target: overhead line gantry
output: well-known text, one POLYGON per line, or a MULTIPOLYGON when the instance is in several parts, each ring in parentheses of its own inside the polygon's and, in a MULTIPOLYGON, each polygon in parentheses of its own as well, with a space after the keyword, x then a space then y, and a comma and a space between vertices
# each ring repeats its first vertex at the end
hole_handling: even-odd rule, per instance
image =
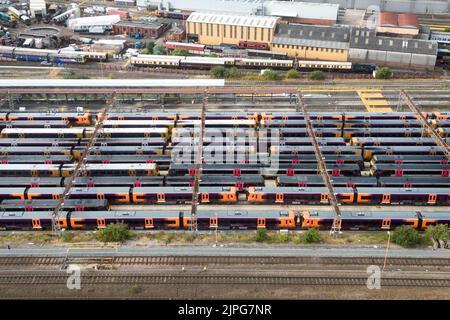
POLYGON ((201 176, 202 167, 203 159, 203 146, 205 126, 206 109, 208 102, 208 93, 206 89, 203 94, 202 101, 202 105, 201 110, 199 131, 197 134, 197 140, 196 139, 196 132, 194 128, 193 134, 194 138, 193 140, 195 146, 195 141, 197 141, 197 151, 196 153, 195 164, 194 179, 192 191, 191 221, 190 228, 191 231, 198 231, 197 216, 197 211, 199 199, 199 188, 201 176))
POLYGON ((72 174, 68 179, 63 191, 52 213, 52 231, 55 233, 61 233, 61 226, 59 220, 59 215, 60 211, 64 206, 65 200, 70 194, 70 192, 77 177, 85 174, 86 170, 86 166, 87 158, 96 142, 99 137, 103 136, 103 124, 110 110, 114 109, 116 104, 116 93, 114 92, 111 97, 111 101, 106 103, 105 108, 97 114, 97 120, 95 124, 92 138, 88 142, 82 152, 81 157, 78 162, 72 174))
POLYGON ((416 114, 418 119, 422 122, 423 129, 427 131, 430 136, 435 142, 442 150, 446 157, 450 160, 450 152, 449 148, 447 144, 431 125, 423 114, 418 106, 414 103, 412 99, 409 95, 405 90, 401 90, 400 93, 401 101, 404 101, 410 109, 410 110, 416 114))
POLYGON ((322 177, 324 182, 327 187, 328 191, 328 199, 332 207, 335 214, 331 230, 329 231, 333 234, 338 234, 341 230, 341 213, 337 199, 334 190, 325 162, 314 131, 314 128, 310 119, 309 113, 303 99, 303 95, 301 91, 297 91, 297 100, 296 111, 303 113, 307 131, 311 139, 314 149, 316 158, 318 165, 318 170, 322 177))

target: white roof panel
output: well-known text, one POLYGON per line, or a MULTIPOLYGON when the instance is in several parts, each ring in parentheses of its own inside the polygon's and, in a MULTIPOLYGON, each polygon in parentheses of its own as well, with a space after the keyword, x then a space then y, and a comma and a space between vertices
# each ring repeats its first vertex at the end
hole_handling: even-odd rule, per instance
POLYGON ((220 87, 224 86, 224 79, 21 79, 18 81, 14 78, 10 79, 4 78, 0 80, 0 88, 18 88, 41 87, 83 87, 87 88, 98 87, 156 87, 220 87))
POLYGON ((187 20, 189 22, 200 23, 202 22, 219 24, 226 25, 231 25, 251 27, 274 28, 276 24, 278 19, 276 17, 260 16, 248 16, 238 15, 220 14, 197 12, 193 12, 187 20))
POLYGON ((317 3, 299 2, 273 1, 265 2, 265 14, 268 15, 284 17, 293 17, 311 19, 337 20, 339 8, 339 4, 317 3))

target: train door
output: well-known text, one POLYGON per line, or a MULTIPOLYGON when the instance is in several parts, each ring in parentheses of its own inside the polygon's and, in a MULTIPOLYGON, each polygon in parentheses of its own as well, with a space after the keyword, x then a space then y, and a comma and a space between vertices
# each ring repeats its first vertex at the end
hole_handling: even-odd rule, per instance
POLYGON ((381 229, 385 230, 389 230, 391 226, 391 219, 384 219, 383 218, 382 223, 381 229))
POLYGON ((158 193, 157 196, 157 202, 164 202, 166 201, 165 196, 165 194, 163 193, 158 193))
POLYGON ((435 194, 429 194, 428 197, 428 204, 435 204, 437 199, 437 195, 435 194))
POLYGON ((154 218, 145 218, 145 227, 146 229, 150 229, 154 228, 153 219, 154 218))
POLYGON ((390 204, 391 200, 391 194, 383 194, 381 203, 384 204, 390 204))
POLYGON ((32 225, 33 229, 42 229, 41 223, 40 220, 41 219, 35 218, 33 219, 32 220, 32 225))
POLYGON ((210 228, 218 228, 218 218, 216 217, 211 217, 210 220, 210 228))
POLYGON ((202 193, 201 196, 201 202, 209 202, 210 198, 209 200, 209 193, 202 193))
POLYGON ((105 200, 105 195, 102 193, 98 193, 97 195, 97 199, 100 200, 105 200))
POLYGON ((258 218, 257 221, 257 226, 258 230, 260 228, 266 228, 266 219, 264 218, 258 218))
POLYGON ((98 218, 97 221, 97 228, 105 228, 106 226, 106 222, 104 218, 98 218))
POLYGON ((276 198, 275 202, 279 203, 283 203, 284 201, 284 194, 282 193, 278 193, 276 194, 276 198))

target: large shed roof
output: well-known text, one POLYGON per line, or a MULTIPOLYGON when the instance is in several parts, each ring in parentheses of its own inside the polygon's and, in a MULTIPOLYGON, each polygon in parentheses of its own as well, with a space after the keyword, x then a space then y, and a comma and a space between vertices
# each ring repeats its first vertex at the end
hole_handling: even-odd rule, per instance
POLYGON ((220 14, 197 12, 193 12, 189 17, 186 22, 202 23, 206 23, 226 25, 241 26, 251 27, 270 28, 274 28, 276 24, 278 19, 274 17, 261 16, 243 15, 236 15, 220 14))

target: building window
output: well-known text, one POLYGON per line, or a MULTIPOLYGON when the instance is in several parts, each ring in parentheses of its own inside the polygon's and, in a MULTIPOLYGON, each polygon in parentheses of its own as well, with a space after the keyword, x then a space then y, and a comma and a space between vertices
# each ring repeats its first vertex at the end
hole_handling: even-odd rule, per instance
POLYGON ((216 26, 217 33, 217 37, 220 37, 220 26, 218 23, 216 26))
POLYGON ((247 27, 247 37, 246 35, 247 40, 250 40, 250 27, 247 27))
POLYGON ((226 38, 227 36, 227 26, 225 25, 223 25, 223 37, 226 38))
POLYGON ((382 45, 382 39, 379 39, 378 42, 379 45, 382 45))
POLYGON ((243 35, 243 26, 240 26, 240 37, 242 40, 244 36, 243 35))
POLYGON ((402 48, 407 48, 408 46, 408 41, 403 41, 402 44, 402 48))
POLYGON ((393 46, 393 40, 390 40, 389 43, 390 46, 393 46))
POLYGON ((197 34, 196 29, 196 23, 193 23, 193 33, 196 34, 197 34))

